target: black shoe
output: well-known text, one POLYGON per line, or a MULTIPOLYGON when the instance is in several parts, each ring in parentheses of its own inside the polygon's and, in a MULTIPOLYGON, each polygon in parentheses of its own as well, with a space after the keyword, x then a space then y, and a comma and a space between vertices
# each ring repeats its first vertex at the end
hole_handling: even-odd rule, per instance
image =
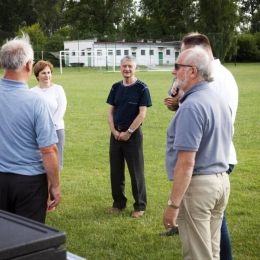
POLYGON ((176 234, 177 236, 179 233, 178 227, 174 227, 169 230, 163 231, 165 232, 160 232, 159 235, 172 236, 176 234))

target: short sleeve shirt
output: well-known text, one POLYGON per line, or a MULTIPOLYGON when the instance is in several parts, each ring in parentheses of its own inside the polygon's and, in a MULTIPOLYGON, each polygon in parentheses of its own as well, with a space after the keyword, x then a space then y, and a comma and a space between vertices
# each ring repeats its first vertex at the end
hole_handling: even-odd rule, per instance
POLYGON ((166 165, 168 177, 172 181, 175 166, 177 161, 178 151, 191 151, 196 152, 195 163, 193 171, 193 175, 202 174, 212 174, 226 171, 228 168, 228 158, 230 145, 232 137, 232 126, 231 111, 227 104, 214 90, 210 89, 208 83, 204 82, 194 86, 186 92, 180 101, 181 104, 172 121, 168 129, 167 136, 166 159, 166 165))
POLYGON ((40 149, 54 144, 58 142, 54 124, 52 118, 48 104, 40 95, 29 90, 27 84, 22 82, 4 79, 1 79, 0 84, 0 152, 0 172, 4 172, 25 175, 36 175, 45 173, 42 161, 42 157, 40 149))
POLYGON ((126 127, 130 126, 139 113, 139 107, 144 106, 148 107, 152 106, 152 103, 148 87, 145 83, 138 79, 133 85, 127 86, 123 86, 123 81, 120 81, 114 84, 111 89, 107 99, 107 103, 114 106, 114 125, 117 126, 126 126, 126 127))

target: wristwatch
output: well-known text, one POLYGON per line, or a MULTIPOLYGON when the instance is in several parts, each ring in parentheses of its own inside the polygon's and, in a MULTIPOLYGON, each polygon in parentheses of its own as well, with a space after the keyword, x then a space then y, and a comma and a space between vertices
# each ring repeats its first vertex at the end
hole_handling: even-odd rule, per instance
POLYGON ((129 128, 128 131, 130 134, 131 134, 135 131, 129 128))
POLYGON ((174 205, 171 200, 170 198, 168 201, 168 206, 169 206, 175 209, 179 209, 179 206, 174 205))

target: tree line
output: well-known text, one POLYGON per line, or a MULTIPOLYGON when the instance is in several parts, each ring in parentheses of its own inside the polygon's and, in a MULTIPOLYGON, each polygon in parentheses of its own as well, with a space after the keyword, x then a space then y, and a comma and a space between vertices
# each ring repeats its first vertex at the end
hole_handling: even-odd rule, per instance
POLYGON ((185 33, 195 31, 206 34, 211 41, 214 55, 224 61, 236 60, 242 62, 260 61, 260 0, 174 0, 141 0, 137 2, 129 0, 12 0, 0 0, 0 43, 17 35, 23 30, 30 35, 36 55, 40 58, 40 51, 51 52, 63 50, 63 41, 96 38, 100 41, 112 42, 123 39, 127 42, 136 41, 142 39, 147 40, 180 41, 185 33))

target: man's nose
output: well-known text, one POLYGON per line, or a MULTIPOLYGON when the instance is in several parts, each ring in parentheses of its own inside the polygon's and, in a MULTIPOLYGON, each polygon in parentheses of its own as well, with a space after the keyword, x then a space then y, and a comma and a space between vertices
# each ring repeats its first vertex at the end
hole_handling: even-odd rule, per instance
POLYGON ((172 74, 175 75, 176 75, 177 71, 175 68, 172 70, 172 74))

